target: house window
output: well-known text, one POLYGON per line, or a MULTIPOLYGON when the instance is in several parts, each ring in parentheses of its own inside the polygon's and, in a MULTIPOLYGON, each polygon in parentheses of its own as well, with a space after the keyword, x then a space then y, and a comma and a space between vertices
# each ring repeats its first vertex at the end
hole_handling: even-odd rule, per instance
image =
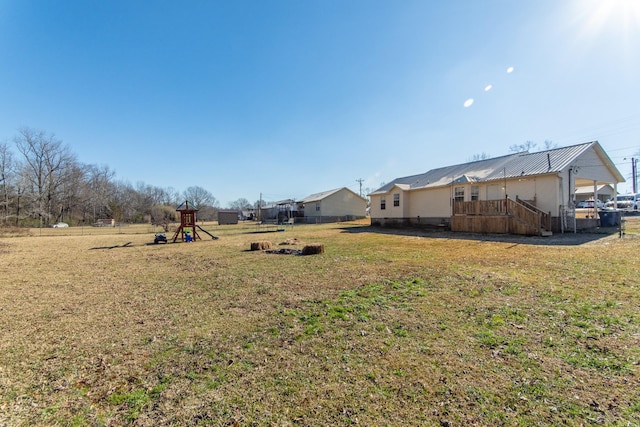
POLYGON ((380 208, 381 210, 385 210, 386 208, 386 199, 385 197, 381 197, 380 208))
POLYGON ((320 203, 316 203, 315 205, 315 209, 318 213, 320 210, 320 203))
POLYGON ((393 205, 396 207, 400 206, 400 195, 399 193, 395 193, 393 196, 393 205))
POLYGON ((454 192, 454 197, 455 201, 464 201, 464 187, 460 186, 461 187, 455 187, 454 192))
POLYGON ((471 186, 471 199, 472 201, 476 201, 479 200, 479 186, 471 186))

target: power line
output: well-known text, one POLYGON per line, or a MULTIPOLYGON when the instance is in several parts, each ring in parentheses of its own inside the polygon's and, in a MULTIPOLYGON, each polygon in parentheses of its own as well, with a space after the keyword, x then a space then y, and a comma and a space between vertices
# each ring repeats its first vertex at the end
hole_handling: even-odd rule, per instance
POLYGON ((600 139, 604 136, 609 136, 640 130, 640 114, 634 114, 629 116, 610 121, 597 124, 586 128, 570 131, 566 134, 552 139, 563 140, 581 140, 590 139, 590 136, 597 135, 600 139))

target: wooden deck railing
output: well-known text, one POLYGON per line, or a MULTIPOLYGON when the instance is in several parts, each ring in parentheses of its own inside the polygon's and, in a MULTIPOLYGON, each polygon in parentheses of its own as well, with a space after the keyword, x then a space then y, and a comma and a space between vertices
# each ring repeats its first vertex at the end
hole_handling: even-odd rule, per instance
POLYGON ((490 216, 494 217, 501 216, 507 216, 517 220, 520 224, 522 229, 531 229, 526 234, 533 232, 538 235, 544 230, 551 231, 551 215, 540 210, 530 203, 519 199, 515 200, 507 198, 506 199, 479 201, 453 201, 453 216, 490 216))
POLYGON ((453 215, 480 215, 484 216, 497 215, 505 215, 507 214, 505 199, 501 199, 497 200, 475 201, 454 201, 453 206, 453 215))

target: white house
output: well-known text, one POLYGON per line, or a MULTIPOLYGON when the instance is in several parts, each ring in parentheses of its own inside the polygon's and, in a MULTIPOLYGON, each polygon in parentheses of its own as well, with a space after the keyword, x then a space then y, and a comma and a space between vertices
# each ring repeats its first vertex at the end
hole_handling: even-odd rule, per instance
MULTIPOLYGON (((609 184, 605 184, 601 185, 598 185, 596 189, 597 194, 597 198, 603 202, 613 199, 616 193, 613 187, 609 184)), ((590 200, 594 200, 594 189, 592 185, 588 186, 577 187, 575 191, 576 199, 577 202, 581 201, 590 200)))
POLYGON ((524 234, 537 234, 541 232, 541 221, 547 225, 542 228, 555 231, 576 230, 575 214, 576 188, 587 186, 592 187, 595 198, 600 185, 612 185, 617 190, 617 184, 625 180, 598 142, 594 141, 576 145, 533 153, 524 152, 435 169, 422 174, 397 178, 370 194, 371 206, 370 212, 372 225, 433 225, 450 226, 452 230, 492 232, 516 232, 524 234), (528 232, 519 226, 524 221, 533 221, 528 232))
POLYGON ((305 222, 329 222, 358 219, 366 217, 367 199, 359 195, 346 187, 336 189, 322 192, 310 195, 297 202, 304 211, 304 216, 305 222))

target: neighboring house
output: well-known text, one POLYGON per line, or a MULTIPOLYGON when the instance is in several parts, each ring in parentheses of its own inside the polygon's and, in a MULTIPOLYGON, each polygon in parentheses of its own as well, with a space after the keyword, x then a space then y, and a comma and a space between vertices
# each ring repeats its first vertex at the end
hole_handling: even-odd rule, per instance
POLYGON ((450 227, 453 231, 461 231, 530 234, 543 234, 549 231, 563 231, 579 229, 582 225, 577 223, 575 215, 576 188, 586 186, 597 189, 601 185, 612 185, 616 193, 617 184, 625 180, 598 142, 593 142, 533 153, 516 153, 504 156, 435 169, 422 174, 398 178, 371 193, 371 225, 389 226, 398 225, 426 225, 450 227))
POLYGON ((276 221, 280 223, 285 222, 292 216, 297 216, 296 211, 297 207, 296 203, 292 198, 264 205, 258 210, 256 219, 263 221, 276 221))
POLYGON ((614 196, 616 193, 613 187, 608 184, 598 185, 595 191, 593 185, 589 186, 585 186, 577 187, 575 191, 576 198, 576 202, 584 201, 589 200, 593 200, 596 193, 597 193, 597 198, 603 202, 606 202, 614 198, 614 196))
POLYGON ((330 190, 310 195, 297 202, 299 209, 304 211, 304 220, 309 223, 318 222, 331 222, 364 218, 366 215, 367 203, 367 199, 359 195, 346 187, 330 190))

